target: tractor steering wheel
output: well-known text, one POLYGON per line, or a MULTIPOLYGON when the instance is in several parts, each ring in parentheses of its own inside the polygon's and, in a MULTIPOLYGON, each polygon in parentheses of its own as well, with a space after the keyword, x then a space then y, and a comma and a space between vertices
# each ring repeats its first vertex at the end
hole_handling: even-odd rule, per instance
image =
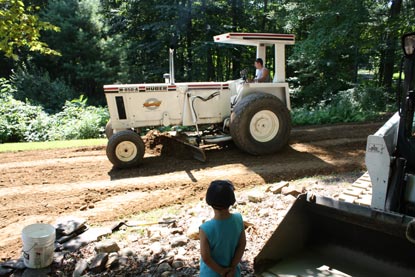
POLYGON ((241 70, 240 73, 241 78, 245 81, 243 82, 246 82, 248 78, 247 79, 248 73, 248 69, 244 68, 246 69, 241 70))

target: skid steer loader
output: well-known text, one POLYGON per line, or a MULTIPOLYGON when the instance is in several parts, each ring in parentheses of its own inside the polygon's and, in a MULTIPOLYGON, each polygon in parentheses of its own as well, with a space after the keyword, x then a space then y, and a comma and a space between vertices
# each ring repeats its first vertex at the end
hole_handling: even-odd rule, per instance
POLYGON ((291 128, 289 87, 285 79, 285 46, 294 44, 295 36, 286 34, 254 33, 228 33, 214 37, 214 42, 252 46, 257 47, 257 56, 265 61, 266 57, 266 48, 274 46, 275 56, 274 81, 269 83, 249 83, 243 75, 241 79, 224 82, 206 82, 176 83, 174 72, 174 49, 170 49, 170 59, 169 74, 164 74, 165 82, 153 84, 123 84, 105 85, 104 89, 110 115, 110 121, 107 125, 106 132, 108 138, 107 155, 115 167, 124 168, 137 166, 142 162, 145 150, 145 146, 140 136, 141 130, 145 128, 155 128, 161 126, 193 126, 195 132, 177 132, 172 134, 171 138, 182 143, 192 150, 194 157, 202 161, 206 160, 205 153, 200 146, 233 140, 238 147, 249 154, 258 155, 276 152, 287 144, 291 128))
POLYGON ((256 276, 415 276, 415 120, 414 116, 415 102, 414 84, 415 76, 415 33, 403 35, 402 42, 404 53, 404 68, 405 78, 402 93, 397 93, 398 112, 382 127, 373 135, 368 136, 366 151, 366 163, 372 186, 372 200, 368 207, 309 194, 299 196, 281 223, 255 259, 254 265, 256 276))

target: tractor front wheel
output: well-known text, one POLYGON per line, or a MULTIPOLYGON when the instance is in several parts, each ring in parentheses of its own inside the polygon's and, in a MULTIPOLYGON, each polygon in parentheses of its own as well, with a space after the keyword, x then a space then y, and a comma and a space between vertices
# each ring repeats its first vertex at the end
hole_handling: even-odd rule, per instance
POLYGON ((273 95, 264 93, 254 93, 243 98, 235 107, 231 115, 230 132, 234 142, 240 149, 250 154, 257 155, 273 153, 287 145, 291 129, 291 119, 290 114, 286 106, 280 99, 273 95))
POLYGON ((138 166, 143 160, 144 155, 145 151, 145 147, 144 143, 141 138, 140 135, 130 130, 125 130, 116 133, 110 137, 107 146, 106 153, 108 158, 113 165, 118 168, 128 168, 138 166))

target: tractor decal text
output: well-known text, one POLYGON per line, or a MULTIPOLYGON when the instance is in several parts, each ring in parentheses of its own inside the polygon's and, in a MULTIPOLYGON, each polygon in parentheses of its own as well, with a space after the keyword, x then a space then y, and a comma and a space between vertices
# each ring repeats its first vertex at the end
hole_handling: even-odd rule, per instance
POLYGON ((137 87, 119 87, 119 92, 139 92, 139 88, 137 87))
POLYGON ((154 110, 160 107, 160 106, 162 102, 162 101, 159 100, 155 98, 149 98, 151 99, 147 99, 146 102, 143 103, 143 107, 144 107, 150 110, 154 110))
POLYGON ((168 87, 166 86, 146 86, 146 92, 157 92, 155 91, 159 92, 161 91, 165 92, 163 91, 168 91, 168 87))
POLYGON ((369 143, 367 148, 367 152, 375 153, 379 154, 383 154, 384 148, 382 144, 379 144, 369 143))

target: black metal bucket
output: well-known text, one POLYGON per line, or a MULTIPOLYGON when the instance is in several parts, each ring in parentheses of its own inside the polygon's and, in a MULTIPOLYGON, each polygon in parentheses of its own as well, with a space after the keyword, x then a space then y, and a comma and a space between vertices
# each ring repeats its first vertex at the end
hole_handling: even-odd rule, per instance
POLYGON ((276 230, 255 259, 254 265, 257 276, 380 276, 415 276, 415 245, 406 238, 406 229, 408 225, 414 218, 399 214, 393 214, 324 197, 301 194, 276 230))

